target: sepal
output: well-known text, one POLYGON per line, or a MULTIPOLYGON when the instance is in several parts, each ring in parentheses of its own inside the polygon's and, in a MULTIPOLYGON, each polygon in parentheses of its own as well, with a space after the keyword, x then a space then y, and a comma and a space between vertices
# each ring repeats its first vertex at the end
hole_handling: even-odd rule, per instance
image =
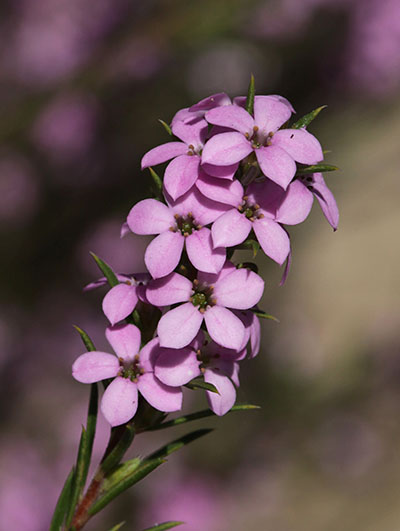
POLYGON ((305 115, 297 121, 290 127, 293 129, 298 129, 307 127, 318 115, 321 111, 327 107, 327 105, 324 105, 316 109, 305 115))

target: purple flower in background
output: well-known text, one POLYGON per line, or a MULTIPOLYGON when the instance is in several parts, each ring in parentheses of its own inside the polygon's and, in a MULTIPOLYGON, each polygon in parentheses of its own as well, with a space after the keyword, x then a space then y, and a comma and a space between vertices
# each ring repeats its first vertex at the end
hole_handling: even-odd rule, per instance
POLYGON ((53 101, 42 111, 34 125, 32 133, 34 142, 42 149, 48 152, 49 156, 67 160, 71 157, 78 157, 87 152, 92 145, 94 140, 97 118, 97 105, 93 98, 81 95, 62 95, 53 101))
POLYGON ((182 403, 182 393, 181 389, 163 384, 154 374, 154 364, 157 353, 158 338, 152 340, 140 350, 141 335, 139 330, 136 326, 129 324, 107 327, 106 336, 117 356, 108 353, 96 351, 88 352, 80 356, 73 365, 72 371, 75 379, 83 383, 92 383, 111 378, 115 378, 108 386, 102 398, 101 409, 104 416, 113 427, 127 422, 135 415, 138 405, 138 390, 148 403, 160 411, 169 412, 181 409, 182 403))
POLYGON ((246 269, 236 269, 232 263, 227 261, 219 274, 199 273, 196 279, 192 282, 185 277, 176 273, 172 273, 166 277, 152 282, 148 286, 146 294, 150 303, 161 307, 180 303, 184 303, 169 311, 160 320, 158 326, 158 334, 161 346, 171 348, 180 348, 189 344, 196 336, 204 320, 209 334, 216 343, 227 348, 237 350, 241 348, 245 337, 245 328, 241 320, 227 308, 245 310, 258 303, 262 295, 264 287, 264 282, 260 276, 246 269))
POLYGON ((295 161, 306 164, 313 164, 323 159, 322 149, 317 139, 304 129, 285 129, 277 130, 291 117, 291 111, 287 104, 274 96, 257 96, 254 103, 254 118, 246 111, 238 105, 220 107, 210 110, 206 115, 206 120, 212 124, 232 129, 235 131, 218 134, 209 139, 202 152, 202 162, 222 166, 235 164, 254 152, 262 172, 270 179, 286 190, 296 171, 296 165, 295 161))
POLYGON ((39 184, 29 163, 24 157, 18 154, 8 154, 0 157, 0 222, 16 225, 21 225, 30 220, 37 210, 39 205, 40 199, 39 184))
POLYGON ((179 263, 184 246, 190 261, 198 270, 213 273, 219 273, 225 262, 225 249, 213 249, 210 229, 204 226, 212 222, 226 211, 226 207, 203 196, 197 189, 194 188, 176 201, 168 200, 168 206, 154 199, 146 199, 136 204, 131 210, 127 219, 129 228, 136 234, 159 234, 148 246, 145 253, 145 263, 153 278, 164 277, 173 271, 179 263))
POLYGON ((281 265, 286 259, 290 250, 290 242, 286 230, 282 227, 281 223, 292 225, 302 222, 309 214, 312 204, 312 197, 300 182, 295 181, 290 184, 286 191, 269 179, 264 182, 251 184, 236 205, 236 208, 229 210, 214 222, 211 229, 213 241, 216 247, 230 247, 242 243, 253 229, 264 253, 281 265))

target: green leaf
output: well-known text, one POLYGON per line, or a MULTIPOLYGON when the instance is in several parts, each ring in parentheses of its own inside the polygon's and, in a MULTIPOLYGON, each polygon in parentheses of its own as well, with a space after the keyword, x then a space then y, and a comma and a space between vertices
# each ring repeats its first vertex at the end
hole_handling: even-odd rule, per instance
POLYGON ((173 133, 170 126, 164 121, 160 119, 158 119, 159 123, 163 126, 167 133, 171 136, 173 135, 173 133))
POLYGON ((251 74, 250 83, 249 82, 248 92, 246 100, 246 104, 245 108, 248 113, 252 115, 253 115, 254 111, 254 107, 255 89, 255 82, 253 74, 251 74))
MULTIPOLYGON (((127 450, 130 446, 134 437, 135 433, 134 428, 132 424, 128 424, 123 427, 124 429, 122 435, 119 439, 117 443, 104 459, 100 465, 104 475, 107 475, 114 467, 118 465, 127 450)), ((114 434, 121 427, 117 426, 119 427, 113 428, 114 434)))
POLYGON ((112 527, 109 531, 119 531, 119 529, 120 529, 125 525, 126 521, 123 521, 118 524, 112 527))
POLYGON ((188 444, 204 436, 213 431, 213 429, 199 429, 169 443, 150 455, 148 457, 146 460, 150 459, 151 460, 159 458, 164 458, 188 444))
MULTIPOLYGON (((211 416, 215 416, 215 413, 209 409, 204 410, 176 418, 162 423, 149 429, 152 431, 155 431, 161 429, 178 426, 182 424, 211 416)), ((250 410, 260 409, 260 407, 256 405, 246 404, 240 404, 232 407, 228 413, 237 411, 250 410)))
POLYGON ((80 498, 82 492, 85 485, 90 464, 95 433, 97 420, 98 400, 98 392, 97 383, 91 384, 91 391, 89 403, 86 429, 82 426, 82 430, 77 459, 71 497, 71 501, 67 518, 67 525, 69 525, 72 520, 76 506, 80 498))
POLYGON ((104 480, 103 486, 104 484, 103 490, 107 491, 121 481, 127 476, 132 474, 142 463, 141 459, 137 457, 129 460, 117 466, 117 468, 110 473, 104 480))
POLYGON ((200 389, 210 391, 219 394, 219 393, 215 386, 212 384, 204 382, 201 378, 196 378, 188 382, 185 386, 190 389, 195 390, 196 390, 200 389))
POLYGON ((252 310, 254 314, 261 318, 266 319, 272 320, 278 323, 280 323, 280 320, 274 316, 270 314, 268 314, 262 310, 252 310))
POLYGON ((74 478, 75 468, 73 467, 68 476, 65 482, 62 490, 58 499, 52 520, 50 526, 50 531, 60 531, 70 504, 71 492, 72 485, 74 478))
POLYGON ((115 274, 110 266, 95 254, 93 252, 89 252, 94 259, 99 268, 106 278, 110 286, 111 287, 113 287, 120 283, 119 282, 115 274))
POLYGON ((170 522, 165 522, 146 529, 142 531, 165 531, 181 525, 185 523, 181 521, 168 521, 170 522))
POLYGON ((149 167, 150 174, 153 180, 154 187, 155 189, 155 193, 156 197, 162 198, 163 196, 163 182, 159 175, 154 171, 152 167, 149 167))
POLYGON ((327 105, 323 105, 307 114, 294 123, 291 127, 293 129, 298 129, 306 127, 316 118, 321 111, 327 107, 327 105))
POLYGON ((93 342, 92 341, 88 334, 82 329, 76 325, 73 325, 80 335, 83 342, 85 346, 88 351, 95 351, 96 349, 93 342))
POLYGON ((339 170, 339 168, 335 166, 321 163, 322 164, 317 164, 297 169, 297 175, 301 175, 320 172, 326 172, 335 171, 339 170))
POLYGON ((103 493, 89 509, 88 514, 92 516, 101 510, 116 497, 142 479, 166 461, 162 458, 157 458, 143 461, 141 465, 119 482, 103 493))

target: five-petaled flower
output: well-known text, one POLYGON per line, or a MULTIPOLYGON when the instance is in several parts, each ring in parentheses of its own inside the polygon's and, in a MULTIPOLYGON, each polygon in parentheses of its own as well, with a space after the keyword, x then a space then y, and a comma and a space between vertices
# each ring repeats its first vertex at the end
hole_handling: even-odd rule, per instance
POLYGON ((139 329, 131 324, 125 324, 106 328, 106 336, 116 355, 99 351, 93 351, 83 354, 74 362, 72 370, 74 378, 83 383, 92 383, 111 378, 115 378, 108 386, 103 395, 101 403, 101 410, 107 420, 113 427, 127 422, 135 415, 138 405, 138 391, 142 394, 146 401, 159 411, 170 412, 181 409, 182 403, 182 392, 180 388, 166 385, 159 380, 154 373, 154 365, 158 352, 158 338, 152 340, 140 349, 141 334, 139 329))
POLYGON ((254 118, 245 110, 237 105, 228 105, 215 108, 206 113, 205 118, 209 123, 234 130, 215 135, 209 139, 202 152, 202 162, 220 166, 230 165, 243 160, 253 152, 264 175, 282 187, 286 189, 296 173, 296 161, 305 164, 315 164, 323 159, 323 154, 320 144, 316 138, 304 129, 278 129, 291 117, 291 110, 287 104, 271 96, 257 96, 254 103, 254 118))
POLYGON ((179 303, 184 303, 170 310, 160 318, 157 330, 161 346, 171 348, 181 348, 189 344, 196 336, 204 320, 208 333, 215 342, 224 347, 237 350, 241 348, 245 337, 245 327, 243 323, 230 309, 247 310, 257 304, 261 298, 264 287, 264 282, 260 276, 247 269, 237 269, 231 262, 227 261, 219 274, 212 274, 199 272, 196 279, 192 281, 178 273, 173 273, 163 278, 151 282, 147 289, 147 297, 150 303, 160 307, 173 305, 179 303))

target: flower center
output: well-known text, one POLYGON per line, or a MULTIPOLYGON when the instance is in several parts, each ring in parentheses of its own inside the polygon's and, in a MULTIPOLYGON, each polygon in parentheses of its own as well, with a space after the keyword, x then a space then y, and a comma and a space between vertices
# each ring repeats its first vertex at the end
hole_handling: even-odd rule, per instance
POLYGON ((195 147, 193 144, 189 144, 188 147, 187 155, 192 156, 200 156, 202 153, 202 148, 198 148, 197 151, 195 147))
POLYGON ((207 349, 206 342, 203 346, 196 351, 197 359, 201 364, 200 367, 201 372, 205 373, 204 372, 207 367, 212 364, 212 362, 220 357, 220 355, 216 353, 212 354, 209 352, 207 352, 207 349))
POLYGON ((274 132, 270 132, 266 134, 262 131, 260 131, 258 126, 255 125, 251 134, 246 131, 245 136, 251 143, 253 149, 257 149, 261 147, 266 147, 271 145, 271 140, 274 135, 274 132))
POLYGON ((253 222, 257 219, 261 219, 264 218, 264 214, 260 210, 260 205, 251 202, 248 196, 244 196, 242 204, 238 207, 238 211, 245 215, 247 219, 253 222))
POLYGON ((123 358, 119 358, 120 368, 118 374, 118 376, 128 379, 136 383, 140 375, 144 374, 144 369, 140 367, 139 358, 138 353, 131 362, 126 362, 123 358))
POLYGON ((190 212, 185 216, 181 216, 177 214, 174 215, 176 222, 175 227, 170 227, 170 231, 175 232, 181 232, 182 235, 186 237, 192 234, 193 232, 202 228, 195 220, 192 213, 190 212))
POLYGON ((197 307, 202 314, 206 311, 207 307, 214 306, 217 302, 213 294, 214 289, 214 285, 209 285, 205 283, 200 284, 196 278, 193 282, 193 287, 194 293, 189 299, 192 304, 197 307))

